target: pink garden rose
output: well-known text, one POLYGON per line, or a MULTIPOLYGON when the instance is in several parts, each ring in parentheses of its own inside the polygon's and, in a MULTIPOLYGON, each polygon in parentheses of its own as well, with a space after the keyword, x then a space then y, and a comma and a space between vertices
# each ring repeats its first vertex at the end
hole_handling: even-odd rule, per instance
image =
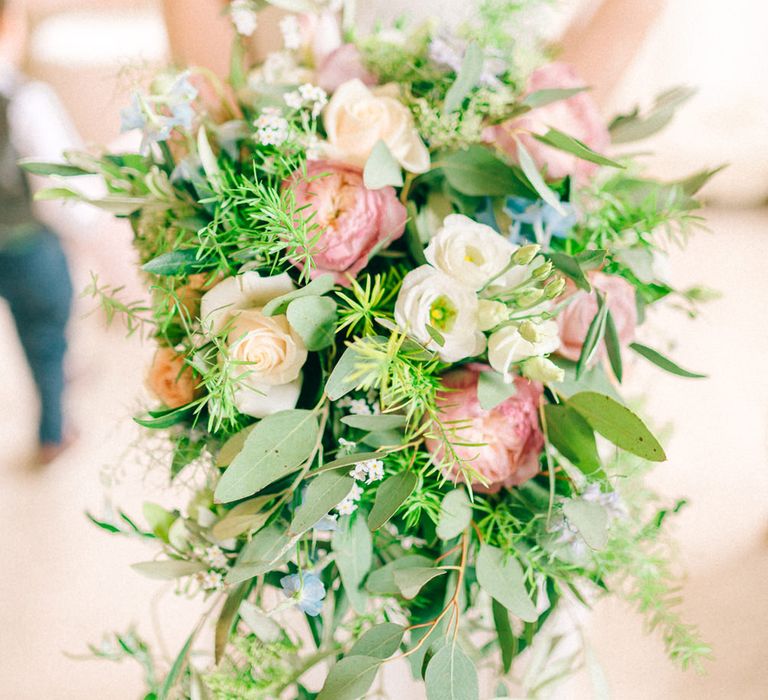
MULTIPOLYGON (((516 159, 517 147, 514 138, 515 134, 531 155, 539 168, 545 172, 547 179, 556 180, 569 175, 580 181, 586 180, 599 166, 572 155, 546 145, 537 140, 529 133, 544 134, 551 126, 581 141, 600 154, 610 146, 610 135, 596 103, 588 92, 581 92, 567 99, 556 101, 532 110, 526 114, 489 129, 485 136, 516 159)), ((546 89, 556 89, 583 87, 583 83, 569 65, 557 62, 544 66, 534 71, 529 80, 527 94, 546 89)))
MULTIPOLYGON (((563 356, 574 361, 578 359, 589 327, 597 311, 597 299, 595 294, 576 289, 575 285, 569 281, 566 295, 575 297, 563 310, 557 318, 561 342, 558 352, 563 356)), ((595 271, 588 274, 592 286, 603 293, 615 324, 620 343, 625 346, 633 341, 637 322, 637 312, 634 287, 623 278, 595 271)))
MULTIPOLYGON (((333 273, 337 283, 346 286, 367 263, 372 250, 379 247, 386 247, 403 234, 407 217, 406 209, 398 199, 393 186, 370 191, 365 187, 361 169, 326 161, 310 161, 307 165, 307 178, 296 172, 287 185, 293 187, 298 207, 306 207, 301 214, 307 218, 313 214, 312 222, 320 227, 319 236, 312 252, 314 264, 312 277, 329 272, 333 273)), ((301 261, 294 260, 295 265, 302 267, 301 261)))
MULTIPOLYGON (((491 369, 483 365, 472 364, 450 372, 443 377, 443 385, 448 389, 439 396, 440 418, 449 430, 454 422, 452 439, 456 455, 486 480, 486 486, 477 481, 472 483, 473 490, 484 493, 497 493, 503 486, 508 488, 519 485, 536 475, 539 470, 539 456, 544 446, 544 438, 539 426, 538 407, 543 391, 541 384, 518 376, 514 378, 516 393, 490 411, 481 408, 477 395, 478 377, 481 372, 491 369)), ((426 447, 439 460, 443 459, 444 446, 441 440, 429 439, 426 447)), ((449 476, 456 477, 455 468, 449 476)))
POLYGON ((365 68, 359 49, 353 44, 348 43, 341 46, 326 56, 318 66, 315 82, 328 93, 333 93, 341 84, 354 79, 358 79, 366 85, 371 86, 376 84, 376 78, 365 68))

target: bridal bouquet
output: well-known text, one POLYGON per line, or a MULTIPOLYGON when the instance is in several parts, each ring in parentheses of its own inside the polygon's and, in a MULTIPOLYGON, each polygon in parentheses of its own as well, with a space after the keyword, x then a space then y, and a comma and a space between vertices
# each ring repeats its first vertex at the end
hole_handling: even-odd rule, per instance
MULTIPOLYGON (((130 221, 152 303, 130 302, 95 280, 90 292, 157 343, 147 382, 155 401, 135 422, 167 440, 161 469, 190 492, 183 508, 147 502, 142 521, 125 513, 93 520, 107 530, 151 539, 156 554, 133 569, 155 579, 176 579, 179 594, 202 597, 210 606, 168 668, 156 668, 136 634, 117 635, 114 647, 95 647, 101 656, 136 656, 146 667, 150 698, 309 698, 347 700, 368 694, 383 666, 404 658, 430 698, 479 698, 478 668, 496 673, 498 697, 511 693, 503 682, 520 654, 545 634, 559 607, 606 593, 625 596, 660 634, 670 656, 683 666, 698 665, 709 650, 675 611, 678 584, 664 534, 667 518, 684 504, 658 500, 639 480, 651 463, 665 461, 664 448, 620 393, 630 356, 685 377, 697 377, 643 342, 641 325, 651 306, 668 299, 692 315, 707 291, 675 289, 664 277, 665 250, 697 225, 695 194, 712 172, 669 183, 651 179, 617 145, 644 138, 665 124, 688 92, 675 89, 650 108, 619 116, 606 126, 584 85, 568 66, 551 62, 527 71, 504 26, 516 17, 509 3, 481 3, 476 23, 450 34, 430 24, 379 29, 365 38, 340 29, 332 7, 319 3, 314 14, 287 14, 280 23, 285 47, 256 66, 248 65, 245 36, 254 30, 259 3, 235 0, 229 10, 239 32, 227 84, 198 69, 160 75, 122 111, 123 127, 143 135, 137 153, 68 154, 62 164, 26 163, 31 172, 60 176, 99 174, 107 185, 104 198, 88 200, 130 221), (210 645, 201 638, 209 619, 216 621, 210 645)), ((76 188, 61 184, 41 196, 86 200, 76 188)))

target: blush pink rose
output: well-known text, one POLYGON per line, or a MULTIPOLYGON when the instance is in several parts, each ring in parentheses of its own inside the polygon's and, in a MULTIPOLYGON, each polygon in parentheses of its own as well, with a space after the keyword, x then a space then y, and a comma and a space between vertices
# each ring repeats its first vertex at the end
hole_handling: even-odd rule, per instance
MULTIPOLYGON (((576 289, 575 285, 569 280, 566 295, 575 297, 563 310, 557 318, 561 342, 558 353, 571 360, 578 360, 588 329, 597 311, 597 299, 595 294, 576 289)), ((622 277, 592 271, 588 276, 593 287, 603 293, 615 324, 620 343, 625 346, 633 341, 637 322, 637 311, 634 287, 622 277)))
POLYGON ((353 44, 344 44, 325 57, 318 67, 315 81, 318 85, 329 93, 333 93, 341 84, 357 78, 366 85, 371 86, 376 84, 376 77, 365 68, 359 49, 353 44))
MULTIPOLYGON (((512 156, 517 157, 516 135, 549 180, 557 180, 569 175, 580 181, 587 179, 596 171, 597 165, 546 145, 535 139, 530 133, 545 134, 550 126, 581 141, 600 154, 610 146, 610 135, 596 103, 588 92, 581 92, 567 99, 556 101, 532 110, 524 115, 487 130, 486 137, 512 156)), ((543 66, 532 73, 526 90, 529 94, 540 90, 583 87, 583 83, 569 65, 557 62, 543 66)))
MULTIPOLYGON (((285 184, 293 188, 298 207, 303 207, 301 214, 320 227, 312 253, 314 265, 311 276, 332 272, 337 283, 346 286, 367 263, 373 249, 387 246, 403 234, 407 217, 406 209, 398 199, 393 186, 370 191, 365 187, 361 169, 325 161, 310 161, 306 168, 306 178, 298 172, 285 184)), ((301 260, 292 260, 298 267, 302 267, 301 260)))
MULTIPOLYGON (((440 419, 452 432, 453 449, 458 457, 487 481, 485 485, 477 481, 472 483, 472 490, 484 493, 496 493, 503 487, 509 488, 523 483, 539 473, 539 458, 545 441, 539 426, 538 409, 543 390, 542 384, 519 377, 513 378, 517 393, 490 411, 481 408, 477 395, 478 377, 481 372, 490 369, 483 365, 471 364, 450 372, 443 377, 443 385, 448 389, 439 396, 440 419)), ((441 440, 428 439, 426 448, 439 460, 443 460, 445 447, 441 440)), ((454 467, 448 476, 455 478, 457 473, 454 467)))

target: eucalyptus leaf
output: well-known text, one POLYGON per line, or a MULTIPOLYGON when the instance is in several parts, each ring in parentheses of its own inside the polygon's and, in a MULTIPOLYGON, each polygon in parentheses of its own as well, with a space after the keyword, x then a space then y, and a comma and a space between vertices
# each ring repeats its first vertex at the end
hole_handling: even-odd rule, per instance
POLYGON ((516 386, 514 382, 505 382, 503 375, 493 370, 487 370, 480 373, 478 377, 477 396, 481 407, 485 410, 491 410, 516 394, 516 386))
POLYGON ((133 421, 145 428, 163 430, 186 420, 190 415, 190 410, 186 405, 179 408, 156 411, 150 411, 150 418, 142 418, 134 417, 133 421))
POLYGON ((314 279, 307 285, 277 297, 268 302, 263 308, 262 313, 267 316, 281 315, 285 313, 290 303, 295 300, 307 296, 320 296, 330 291, 334 288, 334 279, 332 273, 328 273, 319 276, 314 279))
POLYGON ((476 668, 457 643, 454 642, 445 646, 436 653, 429 662, 425 676, 426 691, 428 700, 479 700, 479 686, 476 668))
POLYGON ((377 449, 395 448, 401 446, 403 442, 403 432, 396 430, 381 430, 366 434, 360 441, 367 446, 377 449))
POLYGON ((214 184, 219 176, 220 172, 217 160, 208 139, 205 127, 201 125, 198 130, 197 139, 198 154, 203 169, 208 179, 209 183, 214 184))
POLYGON ((570 499, 563 504, 563 511, 568 521, 579 533, 590 548, 596 550, 604 549, 608 541, 608 515, 604 507, 598 503, 581 499, 570 499))
POLYGON ((290 301, 286 313, 287 319, 291 326, 301 337, 308 350, 315 351, 328 347, 334 342, 337 313, 337 304, 332 298, 318 296, 304 296, 290 301))
POLYGON ((359 350, 360 346, 370 342, 378 342, 386 339, 380 336, 374 336, 368 340, 362 339, 347 347, 333 369, 327 381, 325 389, 326 394, 331 401, 336 401, 357 387, 362 379, 358 366, 363 358, 359 350))
POLYGON ((503 605, 514 615, 527 622, 537 621, 538 613, 526 589, 524 573, 517 559, 512 555, 507 555, 500 549, 484 543, 480 547, 476 565, 476 574, 479 585, 493 598, 503 605))
POLYGON ((341 418, 342 423, 356 429, 372 432, 376 431, 397 429, 406 425, 406 416, 399 414, 354 415, 353 414, 341 418))
POLYGON ((430 581, 439 576, 446 574, 448 570, 434 567, 409 567, 395 570, 393 573, 394 582, 405 599, 412 599, 416 597, 421 589, 430 581))
POLYGON ((352 606, 358 614, 364 614, 367 601, 367 597, 364 591, 359 589, 372 564, 372 538, 364 518, 358 515, 353 521, 347 516, 339 520, 339 525, 332 538, 331 544, 344 588, 352 606))
POLYGON ((469 526, 472 516, 472 507, 465 488, 457 488, 446 494, 442 500, 439 518, 436 530, 437 536, 443 540, 449 540, 458 536, 469 526))
POLYGON ((216 487, 214 496, 217 502, 229 502, 250 496, 266 486, 298 469, 314 452, 318 437, 319 426, 316 415, 309 410, 295 409, 276 413, 263 418, 247 437, 241 451, 222 475, 216 487))
POLYGON ((30 174, 42 176, 60 176, 65 177, 87 175, 92 174, 94 171, 87 170, 68 163, 54 163, 37 161, 33 159, 23 159, 17 162, 21 168, 30 174))
POLYGON ((403 185, 403 179, 401 166, 392 154, 384 141, 379 139, 375 144, 365 164, 363 176, 365 187, 370 190, 377 190, 389 186, 395 186, 399 187, 403 185))
POLYGON ((144 517, 148 524, 151 531, 155 536, 164 541, 168 542, 168 531, 171 525, 177 519, 177 514, 167 510, 159 505, 151 502, 144 502, 142 508, 144 517))
POLYGON ((401 644, 405 631, 402 626, 390 622, 386 622, 374 626, 365 632, 353 645, 348 656, 366 656, 384 660, 393 655, 401 644))
POLYGON ((586 87, 576 87, 574 88, 551 88, 539 90, 528 94, 523 100, 522 103, 527 106, 533 108, 541 107, 559 101, 564 100, 589 89, 586 87))
POLYGON ((707 375, 689 371, 684 369, 673 361, 652 348, 638 343, 632 343, 629 347, 637 353, 662 369, 678 376, 689 378, 705 378, 707 375))
POLYGON ((245 583, 241 583, 228 591, 226 599, 217 619, 214 636, 214 660, 217 665, 220 662, 233 627, 239 609, 250 587, 245 583))
POLYGON ((547 435, 550 442, 556 449, 586 475, 593 475, 600 471, 602 467, 593 431, 588 422, 574 409, 565 404, 545 404, 544 411, 547 427, 547 435))
POLYGON ((188 656, 197 630, 195 630, 189 636, 173 663, 157 695, 157 700, 168 700, 171 692, 179 680, 186 665, 188 656))
POLYGON ((578 288, 588 292, 592 291, 591 285, 588 279, 585 275, 577 259, 564 253, 556 252, 550 252, 548 256, 555 268, 572 279, 578 288))
POLYGON ((239 536, 245 533, 253 533, 265 525, 270 513, 262 510, 272 496, 263 496, 254 498, 239 504, 230 510, 217 522, 212 526, 211 533, 216 540, 220 542, 239 536))
POLYGON ((348 656, 343 658, 332 667, 316 700, 358 700, 365 695, 375 679, 379 667, 382 663, 381 659, 369 656, 348 656))
POLYGON ((605 344, 610 364, 615 377, 620 384, 623 377, 623 366, 621 352, 621 345, 615 321, 609 309, 606 314, 605 337, 605 344))
POLYGON ((576 378, 579 379, 585 368, 589 366, 597 351, 603 339, 605 332, 608 309, 604 296, 596 291, 598 306, 597 311, 588 328, 576 366, 576 378))
POLYGON ((555 193, 547 184, 539 171, 537 166, 532 157, 520 139, 515 138, 519 164, 523 172, 532 186, 541 198, 546 203, 562 216, 565 216, 565 211, 561 203, 560 199, 555 193))
POLYGON ((472 145, 468 149, 455 151, 439 159, 448 183, 460 193, 474 197, 516 195, 534 199, 538 196, 519 171, 495 157, 488 148, 478 145, 472 145))
POLYGON ((657 462, 667 460, 664 450, 640 418, 626 407, 607 396, 593 392, 581 392, 569 398, 567 405, 576 410, 584 417, 594 430, 602 435, 615 445, 644 459, 657 462))
POLYGON ((159 560, 136 563, 131 565, 132 569, 137 572, 148 578, 162 580, 170 580, 195 574, 207 570, 207 566, 200 562, 181 560, 159 560))
POLYGON ((354 479, 338 471, 329 471, 321 474, 312 480, 304 495, 303 502, 296 510, 289 529, 289 535, 299 535, 308 530, 349 494, 354 484, 354 479))
POLYGON ((267 644, 276 642, 283 636, 283 631, 277 623, 265 614, 255 605, 244 599, 240 606, 239 613, 241 618, 251 631, 263 642, 267 644))
POLYGON ((509 673, 516 651, 516 639, 510 623, 509 614, 506 608, 496 600, 492 598, 492 613, 502 660, 502 667, 505 674, 509 673))
POLYGON ((254 423, 228 438, 224 443, 217 454, 216 459, 216 467, 226 467, 233 461, 242 450, 247 438, 258 423, 254 423))
POLYGON ((387 564, 371 572, 366 581, 366 588, 371 594, 389 596, 399 595, 400 591, 395 582, 394 575, 396 571, 409 568, 426 567, 432 566, 435 563, 430 559, 421 555, 406 555, 393 560, 387 564))
POLYGON ((368 518, 368 526, 371 531, 375 531, 384 525, 397 511, 414 490, 418 481, 417 475, 410 471, 403 471, 384 480, 378 487, 374 503, 368 518))
POLYGON ((444 109, 447 114, 460 109, 464 100, 477 85, 481 77, 484 63, 483 49, 474 41, 468 44, 460 67, 455 80, 446 93, 444 109))
POLYGON ((293 544, 281 528, 273 524, 257 532, 250 541, 242 549, 234 566, 228 573, 224 581, 229 584, 236 584, 273 570, 293 544))
POLYGON ((149 261, 142 266, 142 271, 162 276, 168 276, 185 274, 199 265, 197 261, 197 249, 179 249, 161 255, 149 261))
POLYGON ((550 127, 546 134, 532 134, 534 138, 545 144, 557 149, 574 155, 581 159, 601 165, 608 166, 624 170, 624 166, 596 152, 580 141, 556 129, 550 127))

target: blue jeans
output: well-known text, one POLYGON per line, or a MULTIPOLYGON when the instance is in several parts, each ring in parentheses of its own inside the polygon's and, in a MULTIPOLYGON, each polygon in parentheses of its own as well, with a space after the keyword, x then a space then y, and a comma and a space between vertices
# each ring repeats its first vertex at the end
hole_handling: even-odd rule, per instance
POLYGON ((72 300, 72 286, 66 258, 58 239, 53 233, 41 228, 38 232, 30 234, 8 246, 0 248, 0 295, 8 301, 16 326, 19 338, 24 350, 40 396, 41 410, 39 436, 41 444, 59 444, 62 440, 62 396, 64 389, 63 361, 67 346, 65 334, 72 300))

